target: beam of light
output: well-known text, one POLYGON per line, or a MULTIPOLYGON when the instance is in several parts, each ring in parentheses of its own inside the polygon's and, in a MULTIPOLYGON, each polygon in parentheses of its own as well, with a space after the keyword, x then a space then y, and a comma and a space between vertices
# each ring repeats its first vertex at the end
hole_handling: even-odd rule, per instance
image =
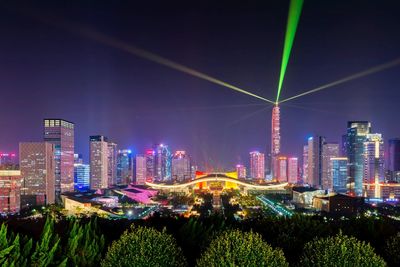
POLYGON ((300 94, 290 97, 279 102, 279 103, 283 103, 300 97, 320 91, 326 89, 330 88, 334 86, 366 76, 372 74, 391 68, 400 65, 400 58, 391 61, 360 72, 354 74, 343 78, 338 80, 318 87, 300 94))
POLYGON ((153 53, 127 43, 102 33, 88 27, 54 18, 50 19, 30 14, 35 18, 45 23, 61 27, 70 32, 98 42, 133 55, 182 72, 190 75, 210 82, 259 99, 269 103, 274 103, 273 101, 260 96, 226 82, 203 73, 153 53))
POLYGON ((272 105, 267 105, 269 106, 266 106, 253 112, 246 114, 243 116, 227 124, 226 127, 230 127, 238 123, 262 112, 270 108, 271 106, 272 105))
POLYGON ((302 9, 303 4, 303 0, 291 0, 290 3, 289 11, 286 30, 282 59, 280 73, 278 88, 276 99, 276 103, 280 102, 279 101, 280 95, 287 66, 290 56, 298 24, 302 9))

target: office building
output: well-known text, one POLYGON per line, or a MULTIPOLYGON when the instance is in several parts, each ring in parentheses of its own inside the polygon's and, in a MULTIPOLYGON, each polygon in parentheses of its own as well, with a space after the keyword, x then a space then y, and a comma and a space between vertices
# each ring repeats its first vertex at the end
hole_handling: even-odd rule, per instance
POLYGON ((265 159, 264 154, 259 152, 260 151, 252 151, 254 152, 250 152, 250 176, 252 179, 263 180, 265 177, 265 159))
POLYGON ((176 151, 173 156, 172 159, 172 179, 175 181, 181 182, 192 179, 191 178, 191 162, 190 158, 186 153, 185 151, 176 151))
POLYGON ((302 175, 302 183, 306 184, 310 184, 310 181, 308 179, 308 144, 303 146, 303 158, 302 175))
POLYGON ((321 183, 322 189, 328 190, 332 190, 333 188, 333 179, 331 169, 331 158, 335 158, 339 157, 339 144, 335 143, 324 143, 322 147, 323 147, 322 156, 322 172, 321 183))
POLYGON ((21 201, 20 203, 21 187, 21 172, 18 170, 0 170, 0 213, 18 213, 20 210, 21 201))
POLYGON ((124 150, 119 150, 117 156, 117 183, 120 185, 127 185, 134 182, 134 159, 135 161, 132 151, 129 149, 122 149, 124 150))
POLYGON ((236 171, 238 179, 245 179, 246 177, 246 168, 245 166, 241 164, 237 164, 236 167, 236 171))
POLYGON ((53 144, 55 149, 55 176, 56 198, 57 202, 61 201, 60 194, 64 192, 69 192, 74 190, 74 123, 61 119, 44 119, 44 141, 48 142, 53 144))
POLYGON ((287 161, 287 157, 281 156, 277 156, 276 159, 277 163, 277 167, 275 170, 275 177, 276 181, 283 183, 288 181, 287 173, 288 167, 287 161))
POLYGON ((118 151, 117 148, 117 144, 109 141, 107 144, 108 148, 108 187, 112 186, 117 184, 117 155, 118 151))
POLYGON ((19 169, 17 155, 14 153, 0 153, 0 170, 14 170, 19 169))
POLYGON ((154 150, 150 149, 147 149, 145 154, 146 158, 146 181, 151 182, 153 182, 155 179, 155 154, 154 150))
POLYGON ((288 178, 288 182, 292 184, 297 184, 298 182, 299 175, 298 168, 299 170, 298 163, 298 158, 296 157, 289 157, 287 161, 288 163, 288 169, 287 174, 288 178))
POLYGON ((332 188, 334 192, 339 193, 346 193, 347 191, 348 175, 348 159, 345 157, 334 157, 330 158, 330 171, 332 178, 332 188))
POLYGON ((375 134, 367 134, 366 139, 364 143, 364 168, 363 183, 380 183, 384 182, 384 145, 382 135, 377 133, 375 134))
POLYGON ((90 165, 86 164, 83 163, 82 155, 80 154, 74 154, 74 185, 75 191, 81 191, 83 192, 89 190, 90 186, 90 165))
POLYGON ((56 190, 55 185, 55 170, 56 166, 55 159, 55 148, 53 144, 46 142, 25 142, 19 144, 19 153, 21 177, 21 207, 24 208, 32 206, 51 204, 55 203, 55 194, 56 190))
POLYGON ((90 136, 90 143, 89 147, 90 159, 90 189, 94 190, 108 188, 108 142, 105 136, 98 135, 96 136, 90 136))
POLYGON ((271 129, 271 170, 272 178, 277 178, 276 174, 278 166, 278 157, 280 153, 281 140, 280 131, 280 109, 278 105, 275 105, 272 110, 271 129))
POLYGON ((154 161, 154 168, 155 172, 154 175, 154 179, 157 181, 170 181, 172 177, 171 174, 171 153, 167 145, 163 144, 156 144, 154 147, 155 156, 154 161))
POLYGON ((394 139, 390 139, 388 142, 389 146, 388 155, 388 169, 390 176, 390 180, 400 183, 400 138, 396 138, 394 139))
POLYGON ((139 185, 144 185, 146 181, 147 173, 146 174, 147 167, 146 162, 147 164, 147 159, 146 155, 137 155, 136 158, 136 184, 139 185))
POLYGON ((323 146, 325 143, 325 138, 321 136, 315 136, 308 138, 308 158, 307 183, 311 186, 317 188, 321 188, 322 182, 322 158, 323 146))

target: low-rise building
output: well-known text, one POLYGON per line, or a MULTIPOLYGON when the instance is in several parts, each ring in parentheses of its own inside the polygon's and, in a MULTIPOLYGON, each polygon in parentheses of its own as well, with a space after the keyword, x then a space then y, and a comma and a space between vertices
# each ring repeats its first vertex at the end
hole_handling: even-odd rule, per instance
POLYGON ((326 212, 333 215, 340 215, 344 216, 355 215, 359 212, 362 207, 364 202, 363 198, 350 196, 343 194, 333 194, 325 196, 315 196, 313 200, 313 207, 318 211, 326 212))
POLYGON ((293 187, 292 190, 293 197, 292 198, 293 203, 299 206, 304 207, 309 207, 313 205, 313 199, 316 195, 317 196, 325 195, 325 190, 318 189, 311 187, 293 187))
POLYGON ((20 206, 21 184, 21 172, 18 170, 0 170, 0 213, 16 213, 20 211, 20 206))

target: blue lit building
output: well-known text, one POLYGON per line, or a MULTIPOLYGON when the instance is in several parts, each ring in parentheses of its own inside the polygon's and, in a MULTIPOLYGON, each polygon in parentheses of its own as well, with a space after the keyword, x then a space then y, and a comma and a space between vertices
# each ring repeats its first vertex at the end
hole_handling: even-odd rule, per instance
POLYGON ((154 147, 155 157, 154 171, 155 169, 154 179, 157 181, 169 181, 172 179, 171 168, 172 159, 172 155, 167 145, 163 144, 156 144, 154 147))
POLYGON ((74 155, 74 185, 75 191, 85 191, 89 190, 90 186, 90 165, 88 164, 83 164, 82 157, 81 155, 75 154, 74 155))
POLYGON ((119 150, 117 156, 117 184, 120 185, 127 185, 134 182, 134 157, 132 151, 128 149, 123 149, 125 150, 119 150))
POLYGON ((345 193, 347 192, 348 172, 348 159, 345 157, 332 157, 334 158, 330 158, 330 162, 333 190, 334 192, 341 193, 345 193))

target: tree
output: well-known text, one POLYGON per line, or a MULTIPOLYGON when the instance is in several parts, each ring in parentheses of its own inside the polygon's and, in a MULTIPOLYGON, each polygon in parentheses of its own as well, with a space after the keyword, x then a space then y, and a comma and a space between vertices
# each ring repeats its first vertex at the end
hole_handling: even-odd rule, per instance
POLYGON ((15 237, 12 232, 8 234, 8 230, 6 224, 2 224, 0 231, 0 264, 5 267, 10 266, 16 266, 23 267, 28 266, 28 256, 30 255, 32 247, 32 240, 25 237, 20 238, 20 236, 18 233, 15 237))
POLYGON ((165 229, 161 232, 152 228, 137 226, 132 226, 130 231, 126 231, 118 240, 114 241, 108 249, 104 259, 101 262, 101 266, 105 267, 124 266, 186 266, 186 261, 181 250, 177 245, 175 240, 171 235, 167 234, 165 229))
POLYGON ((395 235, 390 238, 386 241, 385 248, 384 250, 386 255, 386 259, 390 266, 400 266, 400 232, 398 232, 397 235, 395 235))
POLYGON ((239 230, 229 230, 224 232, 211 242, 208 248, 197 262, 197 267, 224 266, 288 266, 283 253, 280 249, 274 249, 267 243, 266 243, 258 233, 250 232, 243 232, 239 230))
POLYGON ((356 238, 344 235, 340 232, 337 236, 331 237, 316 239, 305 244, 304 250, 300 260, 300 266, 313 266, 336 267, 334 266, 347 267, 356 266, 375 267, 386 266, 385 262, 382 258, 375 254, 374 250, 369 243, 357 240, 356 238))

